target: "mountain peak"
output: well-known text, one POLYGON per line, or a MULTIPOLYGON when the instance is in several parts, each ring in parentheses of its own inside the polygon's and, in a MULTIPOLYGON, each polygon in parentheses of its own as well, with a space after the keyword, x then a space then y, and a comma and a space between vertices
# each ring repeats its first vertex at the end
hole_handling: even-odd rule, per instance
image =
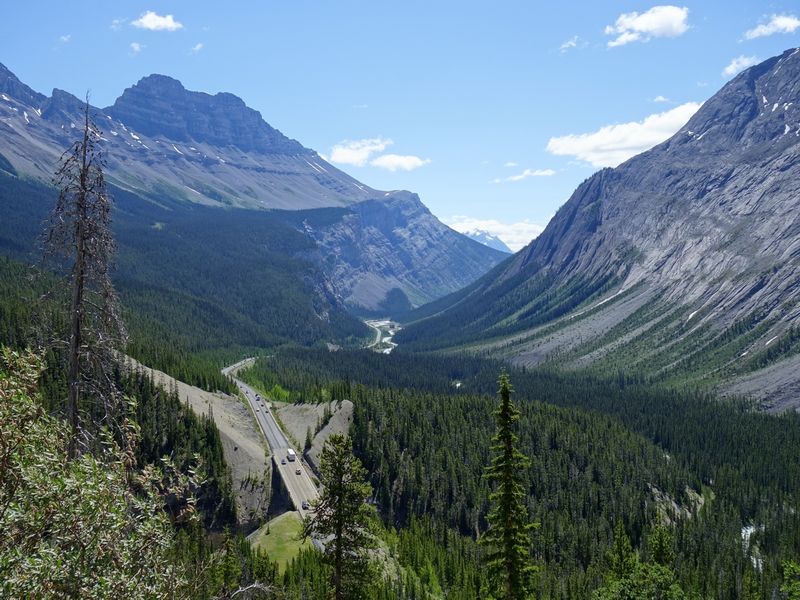
POLYGON ((164 75, 153 74, 143 78, 124 92, 106 112, 116 119, 149 136, 164 136, 174 141, 208 143, 218 146, 233 146, 245 152, 258 152, 264 154, 303 154, 312 152, 295 141, 288 138, 265 122, 259 112, 247 107, 243 100, 230 93, 211 94, 187 90, 179 80, 164 75))
POLYGON ((800 48, 792 48, 779 55, 766 60, 740 73, 704 104, 689 121, 665 146, 670 149, 693 143, 700 152, 728 153, 733 145, 741 152, 751 152, 762 145, 773 145, 779 141, 794 141, 799 130, 797 124, 800 120, 800 106, 796 101, 800 94, 800 48))
POLYGON ((163 93, 167 94, 172 93, 185 93, 186 90, 180 81, 172 77, 166 75, 153 73, 142 78, 132 87, 155 94, 163 93))
POLYGON ((9 96, 25 104, 36 107, 46 100, 45 96, 36 92, 26 85, 21 82, 12 71, 7 68, 4 64, 0 63, 0 92, 9 96))
POLYGON ((485 230, 475 228, 465 231, 461 231, 462 234, 486 246, 507 254, 512 254, 513 252, 499 237, 485 230))
MULTIPOLYGON (((572 368, 598 364, 598 372, 630 367, 665 378, 680 371, 704 381, 741 377, 753 382, 747 392, 763 398, 767 389, 773 402, 797 404, 798 379, 772 370, 773 357, 761 363, 766 347, 800 324, 800 298, 795 292, 800 276, 800 230, 796 220, 800 177, 800 50, 793 49, 742 72, 711 97, 671 139, 611 169, 602 169, 583 182, 531 244, 473 285, 434 305, 436 316, 406 328, 398 338, 405 347, 494 349, 494 355, 532 366, 550 358, 572 368)), ((411 318, 431 316, 433 309, 425 309, 411 318)))

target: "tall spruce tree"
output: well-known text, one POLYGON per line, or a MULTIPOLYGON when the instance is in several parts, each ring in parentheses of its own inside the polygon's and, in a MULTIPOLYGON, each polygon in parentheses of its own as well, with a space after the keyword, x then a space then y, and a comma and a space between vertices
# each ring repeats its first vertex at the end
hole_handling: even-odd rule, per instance
POLYGON ((608 553, 607 558, 611 575, 618 580, 631 574, 635 569, 638 562, 638 558, 632 547, 630 539, 627 534, 623 523, 620 518, 616 523, 614 538, 612 546, 608 553))
POLYGON ((314 536, 325 541, 325 558, 332 568, 331 587, 331 597, 337 600, 352 599, 365 597, 374 578, 374 569, 371 563, 370 552, 376 547, 376 540, 372 532, 374 521, 374 509, 366 503, 372 492, 370 484, 365 481, 367 473, 359 460, 352 454, 352 440, 345 435, 334 434, 326 441, 320 456, 320 471, 323 490, 319 499, 314 505, 315 513, 304 520, 303 538, 314 536))
POLYGON ((512 387, 507 374, 502 372, 499 381, 500 406, 495 412, 497 423, 497 432, 492 439, 495 455, 486 471, 486 478, 495 486, 489 497, 491 509, 487 517, 489 527, 480 540, 488 549, 485 559, 494 597, 509 600, 519 600, 532 597, 532 577, 536 569, 530 559, 531 531, 536 525, 530 521, 525 501, 526 493, 522 481, 522 472, 530 466, 530 460, 516 448, 517 436, 514 431, 519 412, 511 400, 512 387))

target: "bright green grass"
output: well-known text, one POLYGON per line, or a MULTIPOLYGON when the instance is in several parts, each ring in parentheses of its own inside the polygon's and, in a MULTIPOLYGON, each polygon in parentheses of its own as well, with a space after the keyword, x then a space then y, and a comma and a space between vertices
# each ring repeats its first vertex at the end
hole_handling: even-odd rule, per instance
POLYGON ((312 544, 310 540, 301 541, 298 539, 302 529, 301 521, 297 512, 291 511, 276 517, 263 526, 252 538, 253 545, 266 551, 271 559, 278 563, 280 571, 284 570, 289 561, 297 555, 301 549, 309 548, 312 544))

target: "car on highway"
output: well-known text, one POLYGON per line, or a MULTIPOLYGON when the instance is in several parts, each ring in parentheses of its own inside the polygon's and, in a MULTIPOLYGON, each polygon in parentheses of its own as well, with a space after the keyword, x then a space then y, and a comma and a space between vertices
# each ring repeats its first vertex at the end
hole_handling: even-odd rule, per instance
POLYGON ((256 407, 256 412, 260 412, 260 408, 256 407))
POLYGON ((309 509, 309 505, 308 501, 304 500, 302 503, 302 508, 303 510, 307 510, 309 509))
POLYGON ((297 475, 301 475, 302 472, 300 468, 298 468, 295 470, 295 474, 297 475))

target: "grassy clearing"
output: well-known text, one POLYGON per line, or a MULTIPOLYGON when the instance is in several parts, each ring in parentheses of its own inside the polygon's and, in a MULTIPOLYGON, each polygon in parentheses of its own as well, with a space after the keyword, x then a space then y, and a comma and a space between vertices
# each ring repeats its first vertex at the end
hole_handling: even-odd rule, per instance
POLYGON ((266 551, 271 559, 278 563, 281 573, 290 560, 297 556, 301 549, 310 548, 312 544, 310 540, 301 541, 298 539, 302 529, 300 518, 297 512, 291 511, 276 517, 263 526, 252 538, 253 545, 266 551))

